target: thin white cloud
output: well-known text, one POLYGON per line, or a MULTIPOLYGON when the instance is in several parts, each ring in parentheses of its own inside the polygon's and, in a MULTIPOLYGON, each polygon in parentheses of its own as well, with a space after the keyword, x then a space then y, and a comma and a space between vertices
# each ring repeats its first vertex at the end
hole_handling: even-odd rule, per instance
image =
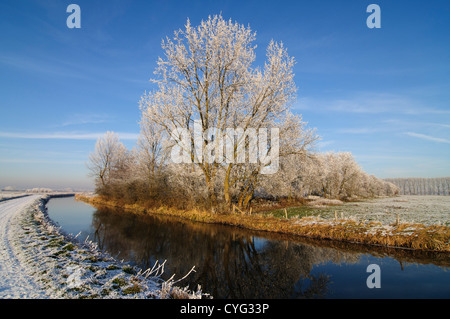
POLYGON ((435 142, 442 143, 446 143, 450 144, 450 140, 443 138, 435 137, 423 134, 412 132, 405 132, 404 134, 408 135, 409 136, 418 138, 435 142))
POLYGON ((430 127, 434 129, 450 129, 450 125, 441 123, 434 122, 414 121, 398 119, 387 119, 385 120, 381 120, 381 123, 383 123, 394 127, 398 129, 402 128, 403 130, 410 129, 416 129, 420 127, 430 127))
POLYGON ((378 133, 384 130, 377 128, 346 128, 344 129, 339 129, 338 128, 337 133, 348 134, 367 134, 378 133))
POLYGON ((110 116, 103 114, 75 114, 70 116, 71 117, 59 125, 62 126, 81 125, 90 124, 98 124, 103 123, 110 122, 110 116))
POLYGON ((29 164, 55 164, 76 165, 83 164, 87 161, 83 160, 58 160, 42 159, 38 159, 26 158, 28 159, 20 158, 0 158, 0 163, 29 164))
POLYGON ((49 75, 60 77, 67 77, 87 80, 90 78, 86 74, 82 74, 79 69, 74 66, 70 66, 59 63, 54 61, 48 61, 44 59, 35 57, 33 58, 17 55, 0 55, 0 64, 5 64, 20 70, 27 72, 38 73, 38 74, 49 75))
MULTIPOLYGON (((106 133, 102 132, 90 133, 64 132, 42 133, 26 133, 4 132, 0 132, 0 137, 7 138, 32 139, 58 139, 81 140, 95 140, 101 137, 106 133)), ((136 133, 116 132, 119 136, 119 139, 126 140, 137 140, 140 135, 136 133)))
POLYGON ((304 97, 298 100, 294 107, 297 110, 315 110, 325 112, 334 111, 332 112, 347 113, 372 114, 402 114, 413 115, 430 114, 443 115, 450 114, 450 110, 437 108, 429 105, 425 105, 422 101, 398 94, 370 92, 355 92, 352 96, 340 98, 331 98, 326 99, 322 98, 304 97))
POLYGON ((436 123, 427 123, 428 125, 440 127, 446 128, 450 128, 450 125, 446 124, 436 123))
POLYGON ((333 140, 328 140, 326 141, 321 141, 316 143, 318 144, 316 144, 318 148, 322 149, 328 147, 336 142, 333 140))

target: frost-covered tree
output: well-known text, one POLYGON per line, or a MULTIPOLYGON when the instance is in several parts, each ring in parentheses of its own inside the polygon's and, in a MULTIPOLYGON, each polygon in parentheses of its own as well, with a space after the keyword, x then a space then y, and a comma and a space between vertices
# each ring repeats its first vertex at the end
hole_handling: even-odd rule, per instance
MULTIPOLYGON (((253 47, 251 46, 254 36, 250 29, 231 22, 226 21, 221 17, 216 16, 203 22, 196 28, 191 26, 189 19, 184 30, 176 31, 173 39, 168 38, 161 44, 165 54, 165 59, 160 58, 155 73, 158 78, 154 80, 158 87, 155 92, 144 95, 141 102, 141 108, 145 117, 161 126, 168 136, 172 136, 179 147, 187 148, 173 133, 178 129, 187 129, 191 133, 192 145, 194 141, 194 121, 198 122, 200 134, 213 127, 217 128, 221 133, 228 126, 231 114, 235 114, 234 110, 242 100, 240 96, 244 93, 244 88, 249 85, 250 66, 254 59, 253 47)), ((188 149, 191 159, 201 169, 212 201, 214 196, 213 185, 219 168, 219 163, 206 161, 204 157, 193 149, 188 149)), ((202 151, 211 141, 200 135, 199 138, 202 151)))
MULTIPOLYGON (((269 161, 256 163, 237 165, 235 160, 241 151, 249 146, 244 134, 232 137, 235 147, 220 160, 209 161, 205 152, 214 144, 217 158, 217 150, 223 146, 219 143, 229 138, 228 129, 245 131, 276 128, 280 128, 280 155, 305 151, 315 138, 312 131, 305 131, 304 123, 289 112, 290 103, 295 96, 296 88, 293 79, 293 71, 294 59, 289 56, 285 47, 281 44, 271 41, 267 49, 264 67, 256 67, 252 65, 255 59, 254 46, 255 33, 248 27, 224 19, 220 16, 209 17, 197 27, 193 27, 188 20, 184 30, 177 30, 172 39, 168 38, 163 41, 164 58, 160 58, 155 73, 157 78, 153 80, 157 87, 155 91, 147 93, 142 97, 140 105, 142 116, 148 124, 155 123, 164 130, 166 136, 171 136, 174 143, 188 153, 191 163, 199 167, 204 179, 210 204, 217 202, 216 182, 220 175, 225 201, 230 204, 233 199, 230 193, 233 186, 239 193, 237 200, 239 205, 246 206, 252 196, 263 167, 273 164, 269 161), (187 143, 174 133, 181 129, 188 130, 191 142, 187 143), (191 146, 200 143, 200 150, 191 146), (244 145, 244 149, 237 146, 244 145)), ((270 145, 267 150, 266 156, 271 150, 270 145)))
POLYGON ((118 134, 108 131, 104 136, 99 138, 95 146, 95 150, 89 154, 89 159, 87 166, 90 172, 89 175, 94 178, 98 187, 106 187, 112 179, 118 177, 119 172, 125 173, 124 172, 128 166, 127 149, 119 140, 118 134))
POLYGON ((369 175, 363 171, 354 159, 351 153, 345 152, 336 153, 332 152, 326 153, 307 154, 307 156, 297 155, 289 157, 282 161, 281 165, 282 169, 276 174, 265 180, 261 193, 266 196, 293 197, 297 198, 312 195, 321 196, 325 198, 336 199, 349 199, 353 197, 365 197, 388 196, 395 195, 398 191, 396 186, 390 183, 369 175))
POLYGON ((155 190, 160 179, 168 158, 168 145, 166 145, 168 141, 161 127, 154 122, 149 121, 148 117, 143 116, 140 123, 141 130, 136 149, 135 154, 137 168, 135 169, 136 179, 142 179, 147 186, 147 189, 150 195, 155 190))
POLYGON ((270 174, 265 174, 261 172, 267 167, 267 163, 261 162, 255 164, 247 163, 243 164, 237 163, 228 163, 225 170, 225 181, 224 196, 227 201, 230 199, 240 207, 247 208, 256 191, 260 192, 263 188, 265 192, 272 191, 272 196, 277 196, 286 189, 293 188, 286 182, 292 179, 291 185, 296 178, 295 169, 290 163, 290 159, 295 156, 297 166, 301 166, 309 151, 309 149, 316 139, 315 131, 306 128, 306 123, 302 122, 301 117, 292 115, 288 113, 283 122, 275 123, 271 126, 279 129, 279 152, 276 159, 278 169, 270 174))

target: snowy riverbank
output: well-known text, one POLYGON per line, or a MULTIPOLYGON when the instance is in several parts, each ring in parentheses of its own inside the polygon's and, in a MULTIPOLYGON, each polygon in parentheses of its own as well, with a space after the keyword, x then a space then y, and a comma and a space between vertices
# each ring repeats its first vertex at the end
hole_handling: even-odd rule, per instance
POLYGON ((2 253, 0 259, 0 299, 15 298, 158 298, 198 298, 205 297, 200 290, 193 292, 175 286, 176 280, 164 281, 159 277, 164 269, 164 263, 155 265, 153 269, 143 271, 117 260, 102 252, 91 242, 79 243, 61 233, 59 228, 49 219, 46 213, 45 203, 49 199, 48 195, 32 195, 24 197, 16 198, 0 202, 0 249, 2 253))

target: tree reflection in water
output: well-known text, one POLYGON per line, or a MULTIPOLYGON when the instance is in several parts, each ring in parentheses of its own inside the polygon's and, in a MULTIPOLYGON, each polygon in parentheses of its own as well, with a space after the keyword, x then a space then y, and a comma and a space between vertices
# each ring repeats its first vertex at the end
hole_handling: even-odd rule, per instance
POLYGON ((253 232, 227 226, 187 222, 161 216, 138 215, 106 208, 97 210, 93 218, 96 239, 100 248, 119 258, 133 262, 139 267, 145 269, 153 266, 156 261, 162 262, 166 260, 164 277, 169 277, 174 274, 179 278, 185 275, 194 265, 196 270, 179 284, 193 289, 200 285, 203 291, 210 293, 214 298, 320 298, 326 295, 331 280, 325 273, 311 274, 312 266, 332 261, 336 263, 353 263, 358 261, 359 254, 343 252, 332 248, 316 247, 287 239, 262 237, 253 232))

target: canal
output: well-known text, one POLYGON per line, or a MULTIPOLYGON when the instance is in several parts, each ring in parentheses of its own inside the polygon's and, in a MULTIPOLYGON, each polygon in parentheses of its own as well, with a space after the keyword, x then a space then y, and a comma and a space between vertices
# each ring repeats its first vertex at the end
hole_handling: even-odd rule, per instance
POLYGON ((400 249, 391 249, 328 241, 320 241, 247 230, 235 227, 191 222, 159 215, 138 215, 118 209, 106 208, 99 209, 71 197, 51 199, 47 204, 49 217, 61 227, 62 231, 75 235, 80 242, 87 239, 97 243, 100 248, 118 259, 127 261, 143 269, 151 268, 157 260, 160 264, 166 260, 163 277, 168 278, 175 274, 175 279, 181 278, 195 266, 194 271, 177 285, 194 289, 200 284, 203 292, 207 292, 215 298, 274 298, 278 299, 309 298, 450 298, 450 262, 448 254, 422 253, 400 249), (379 272, 368 272, 369 265, 379 265, 379 272), (378 282, 380 288, 369 288, 368 282, 378 282))

